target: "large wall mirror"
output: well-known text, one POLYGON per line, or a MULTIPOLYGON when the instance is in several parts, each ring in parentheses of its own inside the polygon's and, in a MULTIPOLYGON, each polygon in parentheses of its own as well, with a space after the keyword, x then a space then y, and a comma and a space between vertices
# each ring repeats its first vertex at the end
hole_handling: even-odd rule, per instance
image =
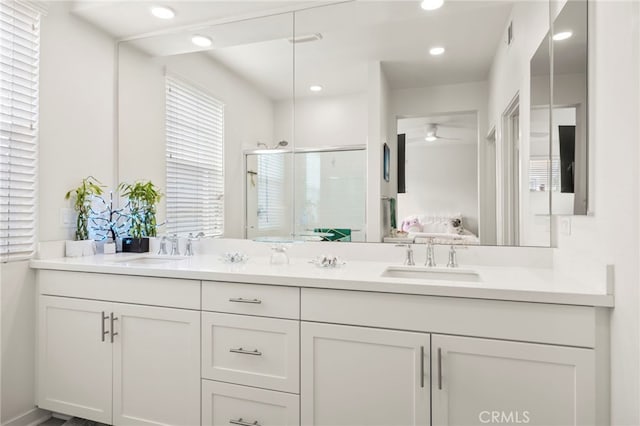
POLYGON ((184 234, 205 229, 208 235, 258 239, 389 242, 407 241, 478 245, 551 246, 552 214, 586 214, 588 208, 587 71, 587 1, 446 1, 436 10, 426 10, 417 1, 356 1, 317 5, 305 1, 290 12, 212 25, 195 25, 119 43, 119 180, 152 179, 168 191, 159 213, 168 233, 184 234), (203 200, 224 214, 201 213, 203 200), (216 169, 224 167, 223 180, 216 180, 216 169), (201 140, 214 142, 214 149, 202 145, 201 140))

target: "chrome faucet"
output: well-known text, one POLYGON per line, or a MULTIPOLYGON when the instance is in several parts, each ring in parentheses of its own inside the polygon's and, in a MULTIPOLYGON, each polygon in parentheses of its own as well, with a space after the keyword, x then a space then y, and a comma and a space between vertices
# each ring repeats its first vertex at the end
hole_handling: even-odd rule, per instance
POLYGON ((196 253, 194 253, 193 244, 194 241, 198 241, 200 238, 205 236, 204 232, 199 232, 194 238, 193 233, 189 233, 186 246, 186 250, 185 255, 188 256, 192 256, 196 253))
POLYGON ((178 234, 173 234, 173 235, 170 240, 172 244, 171 254, 172 256, 176 256, 180 255, 179 248, 179 239, 177 235, 178 234))
POLYGON ((458 268, 456 247, 453 245, 451 245, 449 253, 449 257, 447 265, 448 268, 458 268))
POLYGON ((435 257, 434 250, 433 240, 434 239, 430 238, 427 240, 426 247, 426 255, 425 266, 430 267, 436 267, 435 257))
POLYGON ((186 247, 185 255, 188 256, 192 256, 194 255, 193 248, 193 241, 196 239, 193 237, 193 233, 189 233, 187 240, 186 247))
POLYGON ((158 255, 167 255, 167 237, 165 236, 164 235, 161 239, 159 248, 158 255))
POLYGON ((406 247, 407 251, 406 252, 406 256, 404 261, 404 265, 410 266, 414 266, 415 265, 413 249, 411 244, 399 244, 395 246, 398 247, 406 247))
POLYGON ((447 265, 448 268, 456 268, 460 265, 458 265, 457 256, 457 250, 463 249, 467 249, 468 247, 469 246, 451 245, 450 248, 449 255, 449 259, 447 265))

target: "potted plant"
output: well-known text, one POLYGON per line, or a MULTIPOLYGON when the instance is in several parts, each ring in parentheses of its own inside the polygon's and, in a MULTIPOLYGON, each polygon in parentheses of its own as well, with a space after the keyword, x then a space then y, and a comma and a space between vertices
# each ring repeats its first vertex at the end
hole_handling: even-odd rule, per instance
POLYGON ((98 180, 91 176, 88 176, 82 180, 81 184, 76 188, 71 190, 66 193, 65 198, 68 200, 73 197, 74 201, 73 207, 77 214, 77 228, 75 234, 76 241, 89 240, 88 226, 91 210, 91 203, 93 196, 100 196, 103 192, 102 185, 98 180))
POLYGON ((130 223, 129 232, 129 238, 123 239, 123 251, 142 252, 149 252, 149 241, 148 237, 155 237, 157 234, 156 205, 162 197, 160 190, 150 181, 137 181, 132 184, 126 183, 121 183, 118 187, 120 194, 128 199, 129 205, 129 219, 130 223))

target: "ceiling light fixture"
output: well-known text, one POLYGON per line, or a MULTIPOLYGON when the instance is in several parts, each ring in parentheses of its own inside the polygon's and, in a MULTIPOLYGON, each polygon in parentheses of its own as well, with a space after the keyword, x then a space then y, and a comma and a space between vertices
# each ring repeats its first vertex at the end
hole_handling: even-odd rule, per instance
POLYGON ((560 41, 568 39, 573 35, 571 31, 562 31, 564 32, 560 32, 553 35, 553 40, 556 41, 560 41))
POLYGON ((199 47, 208 47, 212 45, 212 39, 208 37, 200 35, 194 35, 191 40, 193 44, 199 47))
POLYGON ((321 92, 323 89, 323 87, 319 85, 311 85, 309 88, 310 91, 315 92, 321 92))
POLYGON ((160 19, 164 19, 166 20, 171 19, 175 17, 175 12, 170 8, 163 6, 156 6, 151 8, 151 14, 156 17, 160 19))
POLYGON ((423 0, 421 3, 421 9, 429 11, 438 9, 443 6, 444 0, 423 0))
POLYGON ((434 47, 429 50, 429 53, 434 56, 442 55, 445 51, 445 48, 443 47, 434 47))
POLYGON ((425 136, 425 141, 429 142, 433 142, 437 141, 437 137, 434 135, 430 135, 426 137, 425 136))

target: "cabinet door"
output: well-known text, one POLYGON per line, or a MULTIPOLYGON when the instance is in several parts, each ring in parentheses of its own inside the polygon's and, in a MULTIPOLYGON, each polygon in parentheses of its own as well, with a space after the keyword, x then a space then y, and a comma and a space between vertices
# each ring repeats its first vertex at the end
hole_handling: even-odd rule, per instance
POLYGON ((200 423, 200 313, 196 311, 122 304, 114 304, 114 330, 118 333, 114 338, 113 415, 114 425, 195 425, 200 423))
POLYGON ((432 336, 432 391, 433 399, 432 412, 434 425, 522 424, 551 426, 556 425, 592 425, 595 421, 595 403, 594 354, 592 350, 556 346, 437 335, 432 336))
POLYGON ((112 416, 112 346, 108 335, 102 333, 108 330, 108 321, 104 320, 103 314, 107 315, 111 308, 110 303, 60 297, 39 296, 38 380, 38 407, 103 423, 111 424, 112 416))
POLYGON ((298 395, 207 380, 202 381, 202 426, 211 426, 233 425, 240 426, 297 426, 299 422, 299 399, 298 395))
POLYGON ((430 338, 428 334, 302 322, 301 327, 301 405, 302 425, 428 425, 430 417, 430 389, 429 358, 430 338))

